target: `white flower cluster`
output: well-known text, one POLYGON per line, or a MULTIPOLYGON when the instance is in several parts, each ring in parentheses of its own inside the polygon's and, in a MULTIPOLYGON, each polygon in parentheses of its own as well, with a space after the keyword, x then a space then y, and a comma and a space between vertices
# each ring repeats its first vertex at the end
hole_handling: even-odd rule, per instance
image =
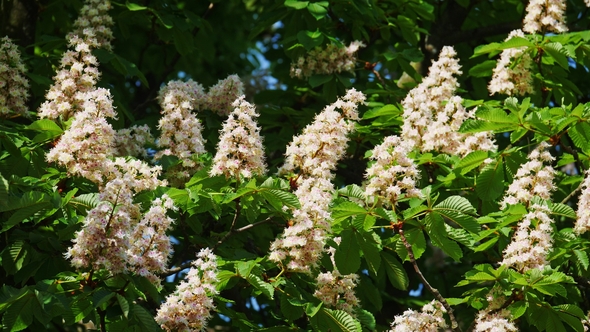
MULTIPOLYGON (((492 79, 489 84, 488 89, 491 95, 498 93, 502 93, 508 95, 522 95, 534 93, 533 84, 533 77, 531 72, 531 68, 533 63, 530 54, 525 51, 527 47, 518 47, 503 50, 497 63, 493 71, 492 79)), ((506 39, 507 41, 515 37, 524 37, 522 30, 515 30, 510 33, 506 39)))
POLYGON ((113 36, 112 32, 110 28, 114 23, 111 17, 108 13, 111 7, 110 1, 106 0, 86 0, 85 3, 81 9, 78 17, 74 24, 74 30, 68 35, 68 39, 74 36, 77 36, 82 39, 93 48, 105 48, 109 50, 112 48, 111 43, 113 36))
POLYGON ((80 104, 80 111, 75 114, 70 127, 62 135, 57 143, 46 156, 47 161, 56 162, 67 169, 68 174, 83 177, 100 185, 105 183, 104 171, 109 162, 109 158, 114 154, 114 144, 115 132, 106 119, 115 117, 111 96, 109 91, 103 88, 97 88, 86 92, 77 94, 80 104))
POLYGON ((83 104, 87 97, 86 94, 95 89, 100 75, 98 68, 98 61, 91 53, 91 46, 75 34, 68 39, 70 47, 74 49, 66 51, 62 57, 60 67, 49 90, 46 95, 46 101, 41 104, 38 115, 42 118, 56 119, 61 116, 65 121, 77 112, 84 109, 83 104))
POLYGON ((306 127, 301 135, 295 137, 287 148, 285 165, 278 171, 285 173, 298 172, 295 182, 298 187, 295 193, 302 207, 293 211, 293 224, 286 229, 282 235, 271 244, 270 260, 280 262, 288 258, 287 268, 292 271, 303 272, 310 272, 316 265, 323 252, 327 235, 331 231, 329 207, 334 189, 330 180, 333 176, 332 171, 336 168, 338 160, 344 155, 348 140, 347 136, 354 128, 354 120, 358 119, 357 109, 359 104, 364 103, 365 97, 362 93, 352 89, 347 91, 345 97, 328 106, 315 118, 314 122, 306 127), (336 108, 342 109, 342 113, 336 111, 336 108))
POLYGON ((145 147, 146 144, 154 144, 155 140, 150 132, 149 126, 145 125, 138 126, 138 125, 131 126, 133 127, 120 129, 115 132, 114 141, 115 156, 130 156, 147 158, 147 151, 145 147))
POLYGON ((20 53, 16 45, 7 36, 0 40, 0 116, 5 116, 13 114, 24 115, 28 115, 26 103, 29 97, 29 91, 28 93, 29 84, 28 80, 25 76, 26 69, 21 60, 20 53))
POLYGON ((523 30, 528 33, 532 34, 539 33, 553 32, 558 33, 567 32, 568 28, 565 24, 565 18, 566 2, 563 0, 530 0, 530 1, 526 8, 526 15, 523 22, 523 30))
POLYGON ((373 149, 371 159, 376 161, 372 166, 367 169, 366 176, 369 181, 365 189, 365 195, 368 197, 379 197, 385 206, 390 206, 395 205, 400 197, 421 197, 421 192, 416 186, 420 176, 418 168, 414 162, 408 155, 413 148, 412 144, 401 140, 398 136, 389 136, 384 139, 384 142, 373 149))
POLYGON ((440 302, 433 300, 433 301, 423 306, 421 312, 413 310, 406 310, 402 315, 396 316, 392 323, 390 332, 414 332, 418 331, 423 332, 437 332, 448 327, 443 315, 447 311, 440 302))
POLYGON ((176 177, 184 179, 188 178, 199 167, 195 160, 196 156, 205 152, 204 145, 205 141, 202 135, 202 125, 200 121, 191 110, 196 109, 205 97, 202 86, 198 83, 191 80, 187 82, 171 81, 161 89, 158 97, 162 108, 162 116, 159 121, 159 127, 161 133, 157 143, 159 147, 164 149, 155 154, 156 161, 165 155, 172 155, 178 157, 183 168, 176 177))
MULTIPOLYGON (((327 250, 335 270, 324 273, 319 273, 316 279, 316 289, 313 296, 321 300, 326 305, 329 307, 345 311, 355 317, 354 311, 359 305, 359 301, 355 294, 354 290, 359 282, 359 276, 355 274, 342 275, 336 267, 334 256, 336 249, 331 247, 327 250)), ((339 246, 341 242, 341 238, 339 237, 333 239, 339 246)))
MULTIPOLYGON (((174 208, 172 200, 165 195, 154 200, 148 212, 142 216, 140 205, 132 200, 136 194, 146 190, 153 190, 166 183, 158 179, 162 167, 152 167, 138 160, 122 158, 112 158, 117 154, 140 153, 141 148, 137 142, 121 142, 128 137, 138 137, 139 141, 146 140, 149 135, 148 127, 137 127, 117 134, 107 120, 116 116, 109 90, 96 87, 99 74, 96 60, 91 54, 91 47, 99 46, 106 41, 91 40, 90 27, 85 27, 83 39, 73 34, 69 34, 69 41, 76 51, 67 51, 62 60, 62 65, 39 113, 43 117, 66 119, 73 116, 71 124, 47 155, 47 160, 65 167, 70 175, 81 176, 97 184, 99 189, 98 205, 89 211, 82 229, 76 233, 73 246, 67 250, 66 256, 75 268, 107 269, 111 274, 132 273, 146 277, 156 286, 160 285, 158 274, 165 270, 171 249, 170 240, 165 234, 173 221, 166 216, 166 210, 174 208)), ((85 7, 86 15, 102 17, 99 21, 105 20, 100 11, 108 7, 94 9, 85 7)), ((102 2, 88 1, 88 5, 103 6, 102 2)), ((101 35, 108 39, 109 33, 101 35)))
POLYGON ((455 59, 456 53, 452 47, 446 45, 441 51, 439 59, 432 64, 428 74, 419 85, 410 91, 402 103, 404 110, 401 138, 423 152, 437 151, 445 153, 464 156, 475 150, 491 151, 496 149, 491 133, 486 132, 471 134, 462 134, 457 132, 461 125, 466 119, 474 117, 474 112, 467 112, 462 105, 462 98, 454 95, 455 91, 459 85, 455 76, 461 74, 459 62, 455 59))
POLYGON ((582 192, 579 199, 577 212, 577 219, 574 230, 578 235, 582 234, 589 230, 590 230, 590 171, 586 171, 586 176, 582 185, 582 192))
POLYGON ((211 296, 218 293, 215 287, 217 280, 217 258, 209 248, 199 250, 201 251, 197 255, 198 259, 192 262, 193 267, 189 271, 185 279, 177 287, 174 293, 168 296, 157 312, 155 319, 160 325, 162 329, 169 331, 204 331, 207 325, 207 321, 211 318, 211 310, 215 309, 215 305, 211 296))
POLYGON ((367 46, 360 41, 352 41, 348 47, 341 47, 335 44, 329 44, 323 49, 318 46, 309 52, 306 57, 299 57, 297 62, 292 63, 290 71, 291 77, 306 78, 316 74, 330 74, 344 72, 353 72, 355 67, 356 59, 355 53, 362 47, 367 46))
POLYGON ((355 122, 350 120, 358 120, 358 105, 364 103, 366 96, 354 89, 350 89, 343 98, 326 107, 323 111, 316 116, 313 123, 305 127, 301 135, 296 136, 287 148, 285 164, 280 168, 279 173, 284 174, 296 172, 305 177, 311 177, 333 179, 332 171, 336 168, 338 160, 342 158, 346 150, 349 134, 354 130, 355 122), (340 109, 342 113, 335 110, 340 109))
POLYGON ((260 129, 255 121, 258 116, 254 106, 245 101, 245 96, 241 95, 232 105, 236 108, 229 115, 228 119, 224 122, 216 153, 210 173, 212 176, 224 174, 226 178, 232 177, 237 178, 241 176, 245 178, 250 178, 254 175, 262 175, 266 173, 266 166, 264 160, 264 148, 262 144, 262 139, 260 135, 260 129))
POLYGON ((501 309, 506 302, 505 296, 500 292, 500 288, 494 286, 487 295, 486 298, 488 305, 485 309, 478 312, 475 322, 474 332, 517 332, 518 330, 512 321, 511 323, 509 320, 511 314, 509 310, 505 309, 501 309))
POLYGON ((500 203, 502 210, 509 204, 516 204, 521 203, 527 205, 535 195, 545 200, 549 200, 552 192, 555 188, 553 181, 556 172, 551 165, 544 165, 551 162, 555 159, 547 149, 550 145, 546 142, 541 142, 528 156, 529 161, 525 164, 521 165, 516 174, 513 181, 508 188, 506 195, 500 203))
POLYGON ((244 87, 242 82, 237 75, 231 75, 222 80, 219 80, 217 84, 209 88, 209 90, 204 100, 205 102, 203 106, 204 109, 208 109, 221 115, 228 115, 233 109, 233 105, 234 101, 244 94, 244 87))
POLYGON ((510 243, 504 251, 502 265, 512 267, 521 272, 536 268, 542 269, 547 263, 547 255, 552 249, 552 241, 553 221, 549 216, 551 212, 549 208, 543 205, 534 204, 521 222, 519 223, 510 243))

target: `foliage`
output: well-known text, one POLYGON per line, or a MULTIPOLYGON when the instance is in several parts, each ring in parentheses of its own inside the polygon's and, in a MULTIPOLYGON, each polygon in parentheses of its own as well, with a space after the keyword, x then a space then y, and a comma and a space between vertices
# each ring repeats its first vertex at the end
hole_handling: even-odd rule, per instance
MULTIPOLYGON (((172 80, 195 80, 207 88, 236 73, 244 84, 245 99, 255 106, 269 172, 250 176, 210 176, 226 116, 205 106, 191 113, 202 123, 204 152, 191 159, 196 166, 188 177, 133 194, 133 202, 145 214, 153 200, 168 195, 177 207, 167 212, 175 222, 168 232, 173 248, 160 288, 138 272, 112 273, 107 269, 74 268, 66 254, 91 211, 105 203, 101 195, 104 185, 75 175, 45 157, 72 125, 72 119, 40 119, 36 116, 68 47, 66 36, 73 31, 82 3, 74 0, 24 1, 30 22, 18 29, 6 22, 0 29, 18 43, 31 85, 27 112, 0 113, 0 317, 3 330, 68 331, 83 327, 111 331, 159 331, 156 312, 183 279, 197 254, 207 247, 217 256, 215 290, 208 290, 215 307, 207 326, 221 329, 275 331, 380 331, 389 329, 396 316, 436 300, 443 302, 448 324, 454 331, 472 331, 478 313, 499 314, 523 331, 584 331, 590 281, 590 239, 574 225, 588 206, 577 205, 589 188, 582 183, 590 164, 590 22, 583 1, 569 1, 566 15, 570 32, 530 34, 506 40, 507 33, 521 26, 526 11, 521 1, 343 0, 324 1, 274 0, 177 1, 173 0, 112 2, 113 48, 92 48, 101 73, 97 86, 111 91, 117 116, 107 120, 114 130, 147 124, 153 134, 161 132, 159 89, 172 80), (495 151, 474 150, 461 156, 410 148, 409 156, 422 174, 416 185, 421 195, 402 195, 389 203, 365 194, 367 168, 379 161, 371 155, 387 136, 400 135, 405 117, 403 104, 408 92, 428 76, 428 68, 446 45, 455 47, 463 75, 457 77, 463 107, 473 114, 461 124, 458 133, 468 135, 493 131, 498 147, 495 151), (366 102, 359 106, 359 119, 346 115, 345 123, 353 123, 344 156, 328 173, 334 187, 329 205, 329 227, 320 260, 306 273, 289 270, 288 265, 269 257, 274 241, 294 222, 294 213, 307 207, 297 192, 306 175, 297 167, 281 173, 289 143, 327 107, 353 88, 367 96, 366 102), (548 210, 552 248, 546 251, 546 266, 525 270, 502 265, 503 254, 528 214, 548 210), (537 146, 546 141, 553 160, 544 166, 555 168, 551 199, 536 198, 501 209, 500 203, 537 146), (489 95, 487 87, 502 51, 514 49, 530 57, 533 94, 489 95), (355 41, 361 42, 352 67, 293 78, 292 65, 309 53, 330 48, 341 49, 355 41), (316 294, 317 277, 328 273, 337 280, 355 280, 341 291, 334 306, 316 294), (351 311, 343 304, 352 290, 360 302, 351 311)), ((161 179, 184 167, 180 156, 167 155, 153 161, 159 142, 146 142, 147 155, 134 157, 164 170, 161 179)), ((15 10, 8 5, 0 10, 5 18, 15 10)), ((110 205, 111 216, 120 209, 116 201, 110 205)))

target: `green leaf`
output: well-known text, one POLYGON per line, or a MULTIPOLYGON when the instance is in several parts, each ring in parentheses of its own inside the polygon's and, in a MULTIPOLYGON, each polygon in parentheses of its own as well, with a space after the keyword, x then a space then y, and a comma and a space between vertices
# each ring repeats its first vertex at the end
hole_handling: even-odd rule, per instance
POLYGON ((195 45, 193 36, 190 31, 183 31, 180 29, 173 29, 173 38, 176 49, 180 55, 185 56, 191 54, 195 49, 195 45))
POLYGON ((2 223, 2 228, 0 231, 2 233, 8 230, 17 225, 26 219, 31 217, 40 212, 51 208, 52 204, 48 202, 42 202, 37 204, 31 205, 25 208, 22 208, 12 214, 6 221, 2 223))
POLYGON ((364 258, 370 271, 376 276, 381 263, 380 251, 379 244, 375 242, 374 238, 372 232, 362 232, 364 233, 356 232, 354 233, 358 242, 363 253, 364 258))
MULTIPOLYGON (((417 261, 426 250, 427 245, 423 230, 418 228, 414 228, 403 232, 407 240, 411 245, 414 256, 417 261)), ((395 250, 399 257, 404 261, 409 261, 409 257, 407 249, 401 240, 401 239, 396 242, 396 246, 395 250)))
POLYGON ((555 42, 554 43, 550 43, 546 44, 543 48, 545 52, 551 56, 562 68, 568 70, 569 66, 566 54, 562 44, 555 42))
POLYGON ((313 31, 302 30, 297 33, 297 38, 298 40, 306 49, 308 51, 312 50, 314 47, 318 46, 322 43, 324 38, 322 33, 319 30, 313 31))
POLYGON ((561 216, 572 219, 577 219, 577 216, 575 211, 569 206, 564 204, 558 203, 555 203, 551 204, 551 214, 554 215, 561 216))
POLYGON ((321 1, 319 2, 313 3, 309 3, 307 7, 307 8, 310 13, 310 14, 316 18, 316 20, 319 20, 325 17, 327 13, 327 8, 329 5, 328 1, 321 1))
POLYGON ((476 219, 468 214, 476 214, 476 210, 469 202, 466 198, 459 196, 451 196, 435 206, 433 210, 438 212, 441 215, 459 225, 469 232, 476 233, 480 231, 480 226, 476 219))
POLYGON ((578 122, 575 126, 568 128, 568 134, 575 146, 585 152, 590 150, 590 125, 586 122, 578 122))
POLYGON ((155 321, 153 317, 146 309, 139 305, 135 304, 131 309, 132 319, 137 322, 141 329, 141 331, 150 332, 155 332, 159 330, 159 327, 155 321))
POLYGON ((367 211, 356 203, 348 201, 345 201, 337 205, 332 208, 332 218, 335 223, 339 222, 351 216, 362 214, 367 214, 367 211))
POLYGON ((57 136, 63 133, 63 131, 54 121, 47 119, 42 119, 34 122, 28 126, 27 125, 27 129, 38 131, 45 131, 50 132, 55 136, 57 136))
POLYGON ((483 120, 486 120, 493 123, 503 124, 507 124, 507 126, 517 127, 519 123, 519 118, 513 113, 506 113, 503 109, 481 106, 483 107, 479 107, 475 114, 476 117, 483 120))
POLYGON ((504 190, 504 175, 503 166, 501 162, 495 161, 485 167, 477 178, 476 181, 476 193, 481 200, 488 201, 492 201, 500 197, 504 190))
POLYGON ((375 108, 365 112, 362 118, 365 119, 370 119, 382 116, 399 116, 403 113, 397 106, 392 104, 388 104, 383 106, 379 108, 375 108))
POLYGON ((474 249, 475 252, 485 251, 491 247, 496 243, 498 242, 499 238, 500 237, 495 237, 481 244, 474 249))
POLYGON ((129 309, 130 309, 129 303, 126 298, 119 294, 116 294, 117 300, 125 318, 128 318, 129 309))
POLYGON ((308 81, 310 85, 310 86, 314 88, 329 82, 333 79, 333 75, 325 74, 315 74, 310 77, 308 81))
POLYGON ((86 211, 95 208, 100 202, 98 193, 92 193, 88 194, 83 194, 73 198, 67 204, 72 206, 79 211, 86 213, 86 211))
POLYGON ((512 320, 515 320, 522 316, 526 311, 528 304, 524 301, 516 301, 506 308, 511 312, 512 320))
POLYGON ((492 131, 506 131, 514 129, 514 125, 510 124, 502 123, 494 123, 482 120, 472 119, 465 120, 459 129, 459 133, 472 133, 492 131))
POLYGON ((360 256, 360 247, 355 235, 355 231, 350 229, 346 229, 341 232, 341 242, 336 251, 334 259, 335 259, 336 266, 340 273, 344 275, 353 273, 357 272, 360 267, 361 263, 360 256))
POLYGON ((385 266, 386 273, 391 284, 395 287, 401 290, 406 290, 409 284, 409 279, 407 274, 401 263, 392 255, 382 250, 380 254, 381 256, 383 265, 385 266))
POLYGON ((306 8, 307 8, 309 1, 304 1, 290 0, 286 0, 284 4, 286 7, 290 7, 296 9, 296 10, 300 10, 306 8))
POLYGON ((116 294, 109 290, 104 288, 100 288, 94 292, 92 297, 92 301, 95 308, 99 307, 102 304, 108 301, 116 295, 116 294))
POLYGON ((499 49, 501 44, 499 43, 493 43, 485 45, 481 45, 475 48, 472 58, 475 57, 485 54, 500 50, 499 49))
POLYGON ((462 159, 460 161, 456 167, 460 172, 463 175, 476 168, 480 166, 488 157, 489 153, 486 151, 477 150, 470 153, 462 159))
POLYGON ((23 296, 16 301, 11 304, 6 311, 3 316, 2 322, 5 328, 6 328, 10 331, 20 331, 26 329, 33 321, 34 301, 38 301, 34 293, 30 292, 23 296))
POLYGON ((126 7, 131 11, 139 11, 148 9, 148 7, 142 6, 138 4, 129 2, 130 1, 126 1, 126 7))
POLYGON ((590 261, 587 253, 584 251, 577 249, 576 250, 575 248, 574 253, 578 261, 582 266, 587 271, 590 266, 590 261))
POLYGON ((426 230, 431 240, 432 244, 440 248, 448 255, 456 261, 459 261, 463 254, 462 250, 456 242, 448 238, 443 218, 436 212, 432 212, 425 217, 426 226, 426 230))
POLYGON ((262 293, 272 300, 274 299, 274 287, 260 278, 259 276, 252 274, 250 274, 247 279, 248 282, 262 293))
POLYGON ((469 75, 473 77, 487 77, 492 76, 493 70, 495 67, 497 62, 493 60, 488 60, 476 65, 469 70, 469 75))
POLYGON ((277 189, 270 189, 268 190, 264 190, 260 191, 263 197, 269 201, 276 200, 280 202, 281 206, 287 206, 291 208, 300 208, 301 206, 299 201, 295 195, 289 192, 283 190, 277 189))
POLYGON ((344 332, 362 332, 362 328, 359 322, 355 320, 352 316, 344 311, 340 310, 333 310, 322 307, 318 314, 311 318, 311 323, 317 330, 321 331, 344 332))

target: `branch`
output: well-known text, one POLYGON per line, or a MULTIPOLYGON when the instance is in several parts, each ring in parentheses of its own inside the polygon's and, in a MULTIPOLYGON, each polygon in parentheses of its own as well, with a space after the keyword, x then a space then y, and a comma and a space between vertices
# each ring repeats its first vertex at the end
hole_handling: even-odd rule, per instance
POLYGON ((403 229, 399 228, 398 232, 399 232, 401 239, 407 250, 410 261, 422 282, 425 286, 444 307, 446 309, 450 319, 451 323, 452 330, 457 332, 461 332, 455 317, 453 313, 453 310, 444 297, 440 293, 436 288, 432 287, 422 273, 416 261, 412 248, 404 234, 403 229))

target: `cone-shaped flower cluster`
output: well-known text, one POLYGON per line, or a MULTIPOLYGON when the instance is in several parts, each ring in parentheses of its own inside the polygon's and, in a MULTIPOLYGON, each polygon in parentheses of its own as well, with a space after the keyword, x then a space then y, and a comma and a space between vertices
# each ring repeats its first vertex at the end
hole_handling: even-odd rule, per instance
POLYGON ((539 33, 553 32, 558 33, 567 32, 568 28, 565 24, 565 16, 566 4, 565 0, 530 0, 530 1, 526 8, 526 15, 523 22, 523 30, 528 33, 532 34, 539 33))
POLYGON ((29 83, 25 76, 26 69, 20 58, 20 53, 15 45, 7 36, 0 40, 0 117, 12 114, 27 115, 27 109, 26 102, 29 97, 29 83))
POLYGON ((215 284, 217 280, 217 268, 216 257, 209 248, 201 249, 198 255, 198 259, 192 262, 193 267, 189 271, 186 277, 186 281, 182 281, 178 286, 174 293, 168 296, 165 303, 158 310, 155 319, 165 331, 204 331, 208 321, 211 315, 210 311, 216 307, 211 296, 217 294, 215 284))
POLYGON ((266 166, 264 160, 264 148, 262 144, 262 139, 260 135, 260 129, 255 121, 258 116, 254 106, 245 101, 245 96, 242 95, 232 104, 235 108, 223 125, 221 132, 220 140, 217 147, 217 152, 213 160, 213 164, 210 173, 212 176, 219 175, 223 175, 227 178, 233 177, 237 178, 241 176, 245 178, 250 178, 254 175, 262 175, 266 173, 266 166))
POLYGON ((297 62, 291 64, 291 77, 306 78, 316 74, 330 74, 344 72, 353 72, 355 67, 356 59, 356 53, 358 49, 366 45, 359 41, 352 41, 348 47, 341 47, 335 44, 329 44, 323 49, 318 46, 309 52, 306 57, 300 57, 297 62))
MULTIPOLYGON (((525 51, 527 47, 517 47, 503 50, 497 63, 493 71, 492 79, 489 84, 488 89, 491 95, 498 93, 502 93, 508 95, 522 95, 534 93, 531 69, 533 63, 530 54, 525 51)), ((515 37, 524 37, 522 30, 513 30, 506 39, 507 41, 515 37)))
POLYGON ((511 242, 504 251, 502 265, 506 265, 514 268, 519 271, 523 272, 535 268, 542 269, 547 263, 547 256, 552 248, 552 241, 553 221, 549 216, 551 212, 549 208, 543 205, 535 204, 530 207, 529 211, 518 225, 518 227, 513 236, 511 242))
POLYGON ((228 115, 233 109, 233 102, 244 93, 244 87, 242 82, 237 75, 231 75, 220 81, 215 85, 209 88, 203 108, 208 109, 221 115, 228 115))
MULTIPOLYGON (((327 250, 335 270, 324 273, 319 273, 316 279, 316 289, 313 295, 329 307, 345 311, 353 316, 354 316, 354 311, 359 305, 359 301, 355 294, 354 290, 359 280, 359 276, 355 274, 342 275, 336 267, 334 256, 336 249, 331 247, 327 250)), ((341 242, 341 238, 338 237, 333 239, 339 246, 341 242)))
POLYGON ((579 235, 584 233, 590 229, 590 171, 586 171, 586 176, 582 185, 582 191, 581 195, 579 199, 577 213, 577 219, 574 231, 579 235))
POLYGON ((70 47, 74 49, 66 51, 62 57, 60 67, 46 96, 46 100, 40 107, 38 115, 42 118, 56 119, 61 116, 65 121, 69 118, 76 112, 84 109, 83 105, 87 96, 87 92, 94 90, 100 74, 97 68, 98 62, 96 58, 92 55, 90 46, 82 39, 77 36, 72 36, 69 40, 70 47))
POLYGON ((373 149, 371 159, 375 160, 375 163, 367 169, 366 176, 369 181, 365 189, 365 195, 368 197, 377 197, 382 201, 385 206, 395 205, 399 198, 403 197, 421 197, 421 191, 416 188, 420 175, 416 165, 412 159, 407 156, 413 148, 410 143, 402 141, 398 136, 389 136, 384 139, 384 142, 373 149))
MULTIPOLYGON (((160 90, 159 97, 163 115, 159 122, 159 126, 161 134, 158 140, 158 146, 165 149, 160 151, 155 155, 155 159, 158 159, 165 155, 170 155, 177 156, 180 160, 183 166, 187 168, 195 168, 197 165, 194 159, 197 155, 205 152, 201 122, 191 110, 198 108, 199 103, 204 99, 205 95, 202 87, 199 83, 189 80, 188 82, 172 81, 170 82, 160 90)), ((187 172, 186 176, 191 176, 187 172)))
POLYGON ((355 122, 349 120, 358 120, 357 105, 364 103, 365 95, 351 88, 343 98, 328 106, 319 114, 315 117, 314 122, 306 127, 301 135, 295 137, 286 149, 286 160, 279 173, 285 173, 296 172, 305 177, 312 177, 329 179, 333 178, 332 172, 336 167, 338 160, 342 158, 346 150, 348 139, 347 135, 354 130, 355 122), (340 109, 342 113, 335 110, 340 109))
POLYGON ((555 160, 549 151, 545 151, 550 145, 545 142, 541 142, 528 156, 529 161, 521 166, 518 170, 503 199, 500 204, 503 210, 509 204, 516 204, 521 203, 527 205, 535 195, 545 200, 549 200, 554 189, 553 180, 556 172, 551 165, 545 165, 555 160))
POLYGON ((467 112, 462 105, 462 98, 453 95, 459 85, 455 76, 461 73, 455 50, 449 46, 445 46, 441 51, 439 59, 432 64, 428 76, 424 78, 423 82, 410 91, 402 103, 404 110, 403 116, 404 120, 401 137, 405 141, 411 143, 422 152, 438 151, 445 153, 464 156, 473 151, 478 150, 490 151, 496 149, 491 133, 462 134, 457 132, 460 127, 465 120, 474 116, 472 112, 467 112))
POLYGON ((81 9, 78 17, 74 24, 74 30, 68 36, 70 39, 73 35, 83 39, 92 48, 104 48, 109 50, 112 48, 111 43, 113 36, 112 32, 110 28, 114 23, 111 17, 108 13, 111 7, 110 1, 106 0, 87 0, 81 9))
POLYGON ((440 302, 433 300, 433 301, 423 306, 421 312, 413 310, 406 310, 402 315, 396 316, 394 321, 392 323, 390 332, 413 332, 417 331, 428 332, 438 332, 448 327, 443 315, 447 311, 440 302))
POLYGON ((49 152, 46 157, 49 162, 56 162, 65 167, 70 175, 79 176, 86 178, 98 184, 103 184, 105 180, 104 175, 104 170, 108 163, 108 158, 114 154, 114 142, 115 132, 106 119, 115 117, 110 91, 102 88, 97 88, 84 93, 79 93, 82 111, 76 113, 69 129, 65 131, 58 142, 49 152))
POLYGON ((354 128, 354 120, 358 119, 357 107, 364 102, 365 96, 361 93, 351 88, 343 99, 339 99, 333 104, 328 106, 315 118, 314 122, 306 127, 301 135, 297 136, 287 148, 285 165, 279 171, 285 173, 295 172, 299 173, 295 182, 298 187, 295 193, 301 203, 301 207, 293 211, 293 225, 288 227, 282 235, 271 244, 271 251, 269 259, 276 262, 281 262, 288 259, 287 268, 292 271, 307 272, 316 265, 323 252, 327 235, 331 231, 329 207, 334 190, 330 179, 334 176, 331 172, 335 170, 338 160, 344 155, 348 140, 347 136, 354 128), (336 108, 342 109, 342 113, 336 111, 336 108))

